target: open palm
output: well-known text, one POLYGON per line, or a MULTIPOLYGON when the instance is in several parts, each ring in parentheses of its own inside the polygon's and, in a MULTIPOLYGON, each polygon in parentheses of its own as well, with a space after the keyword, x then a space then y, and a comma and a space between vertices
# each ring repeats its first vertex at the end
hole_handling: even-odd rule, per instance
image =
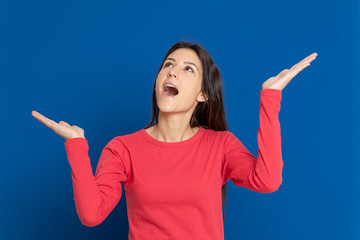
POLYGON ((71 126, 67 123, 63 121, 61 121, 58 123, 52 120, 47 118, 41 114, 35 111, 32 111, 32 115, 38 120, 50 128, 56 133, 62 137, 66 139, 70 139, 73 138, 80 137, 85 139, 84 134, 84 130, 81 128, 77 126, 73 125, 71 126))
POLYGON ((288 83, 301 71, 306 67, 310 65, 310 61, 311 62, 316 58, 317 54, 318 53, 313 53, 298 63, 293 66, 293 67, 289 69, 285 69, 279 73, 276 77, 272 77, 265 81, 262 85, 262 89, 272 89, 283 90, 288 83))

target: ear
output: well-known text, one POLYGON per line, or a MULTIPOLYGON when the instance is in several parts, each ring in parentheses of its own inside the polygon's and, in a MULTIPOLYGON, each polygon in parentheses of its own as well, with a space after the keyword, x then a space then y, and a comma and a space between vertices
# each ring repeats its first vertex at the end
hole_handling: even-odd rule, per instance
POLYGON ((201 91, 197 98, 197 101, 200 102, 204 102, 208 100, 208 99, 207 95, 202 92, 201 91))

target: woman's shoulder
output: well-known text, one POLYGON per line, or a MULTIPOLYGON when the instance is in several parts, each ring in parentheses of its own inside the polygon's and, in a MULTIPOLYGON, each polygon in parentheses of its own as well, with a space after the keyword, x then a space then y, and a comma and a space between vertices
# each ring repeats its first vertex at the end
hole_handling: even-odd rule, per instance
POLYGON ((202 127, 204 132, 204 136, 207 138, 212 138, 220 140, 224 140, 226 136, 230 133, 228 130, 218 130, 211 128, 203 126, 202 127))
POLYGON ((142 129, 131 132, 126 133, 126 132, 122 134, 119 134, 112 138, 109 142, 119 142, 123 144, 136 141, 139 137, 141 133, 141 131, 144 131, 143 127, 142 129))

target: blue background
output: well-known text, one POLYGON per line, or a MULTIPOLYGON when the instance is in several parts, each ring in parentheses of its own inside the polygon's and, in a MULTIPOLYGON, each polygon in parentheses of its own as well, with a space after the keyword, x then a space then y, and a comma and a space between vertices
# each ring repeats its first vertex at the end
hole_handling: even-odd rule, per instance
POLYGON ((57 122, 62 120, 82 128, 89 143, 89 154, 94 173, 102 150, 113 137, 134 132, 146 126, 150 120, 152 89, 157 70, 168 48, 177 41, 188 40, 202 44, 210 53, 222 72, 225 90, 224 101, 229 128, 256 157, 258 153, 257 136, 261 84, 284 69, 289 68, 313 52, 318 52, 318 57, 286 86, 283 92, 279 117, 281 125, 283 161, 283 183, 277 192, 269 194, 258 193, 238 187, 229 181, 227 208, 225 222, 225 239, 360 239, 359 127, 359 73, 360 5, 358 1, 284 1, 44 1, 5 0, 0 2, 0 96, 1 111, 0 128, 1 165, 0 184, 0 239, 128 239, 128 226, 125 193, 115 209, 101 225, 91 228, 82 225, 77 215, 73 195, 71 172, 64 146, 65 140, 34 118, 30 111, 35 110, 57 122))

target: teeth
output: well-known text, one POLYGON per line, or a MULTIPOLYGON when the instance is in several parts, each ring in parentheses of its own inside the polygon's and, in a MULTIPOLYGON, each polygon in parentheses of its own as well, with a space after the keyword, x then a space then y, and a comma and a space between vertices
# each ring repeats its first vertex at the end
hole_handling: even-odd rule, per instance
POLYGON ((177 95, 179 93, 178 89, 173 85, 171 84, 167 84, 164 86, 164 90, 167 91, 169 91, 169 94, 173 95, 177 95))
POLYGON ((167 87, 168 86, 175 88, 177 88, 175 86, 170 84, 169 84, 164 85, 167 87))

